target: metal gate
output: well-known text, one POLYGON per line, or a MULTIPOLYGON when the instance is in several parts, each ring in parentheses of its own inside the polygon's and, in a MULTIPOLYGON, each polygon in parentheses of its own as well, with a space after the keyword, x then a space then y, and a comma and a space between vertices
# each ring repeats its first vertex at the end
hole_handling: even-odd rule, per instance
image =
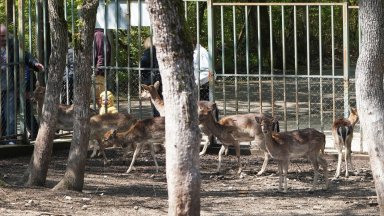
MULTIPOLYGON (((330 139, 332 121, 339 117, 347 116, 349 107, 355 105, 354 69, 358 54, 360 37, 357 16, 357 7, 344 3, 223 3, 210 0, 206 1, 184 0, 186 23, 197 43, 207 48, 211 60, 209 69, 215 76, 209 80, 209 98, 217 102, 221 116, 240 113, 259 112, 266 112, 280 117, 283 130, 311 127, 324 131, 330 139)), ((144 51, 144 39, 152 35, 152 30, 146 14, 146 6, 144 1, 114 1, 106 2, 100 1, 98 12, 98 27, 102 28, 104 42, 109 42, 112 51, 110 61, 99 67, 106 75, 104 81, 107 87, 115 96, 115 106, 121 111, 126 111, 141 119, 152 115, 150 102, 140 99, 142 71, 148 70, 155 71, 152 67, 142 67, 140 59, 144 51)), ((21 2, 10 7, 16 14, 2 18, 1 22, 7 23, 11 33, 21 41, 26 42, 20 44, 21 49, 31 53, 48 68, 48 59, 50 47, 46 4, 31 0, 21 2)), ((67 0, 65 4, 65 11, 70 33, 77 34, 76 23, 78 17, 75 2, 67 0)), ((27 137, 26 119, 23 114, 27 111, 22 103, 13 102, 20 108, 14 110, 17 117, 17 137, 27 137)), ((3 134, 2 138, 13 139, 16 134, 3 134)), ((68 98, 68 88, 63 88, 62 97, 68 98)), ((70 87, 69 79, 63 79, 63 86, 70 87)), ((15 67, 15 73, 24 74, 21 67, 15 67)), ((365 151, 361 143, 355 151, 365 151)), ((360 142, 359 133, 352 142, 360 142)), ((18 66, 20 62, 7 62, 18 66)), ((94 95, 94 107, 96 108, 96 95, 94 95)), ((107 54, 107 46, 104 46, 104 54, 107 54)), ((12 14, 4 8, 5 14, 12 14)), ((20 95, 21 101, 27 101, 20 95)), ((0 103, 7 101, 3 98, 0 103)), ((23 85, 17 87, 24 89, 23 85)), ((7 117, 2 115, 2 120, 7 117)), ((68 103, 65 98, 63 102, 68 103)), ((355 131, 361 130, 357 127, 355 131)))

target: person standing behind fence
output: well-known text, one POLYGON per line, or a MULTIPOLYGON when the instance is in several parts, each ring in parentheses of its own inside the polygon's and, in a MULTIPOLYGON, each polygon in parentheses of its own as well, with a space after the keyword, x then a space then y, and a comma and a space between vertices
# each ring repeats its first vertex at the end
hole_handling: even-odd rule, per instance
POLYGON ((200 81, 200 100, 209 100, 209 78, 211 74, 209 70, 209 55, 207 50, 202 46, 194 41, 194 47, 195 47, 193 55, 193 61, 194 69, 195 81, 198 86, 200 81))
POLYGON ((104 29, 97 28, 95 29, 94 38, 94 55, 95 73, 96 77, 95 78, 95 85, 96 92, 95 90, 96 100, 99 104, 100 103, 99 98, 100 93, 104 91, 105 91, 105 80, 104 75, 105 77, 104 71, 108 71, 101 68, 101 67, 105 66, 109 66, 111 61, 111 46, 107 36, 106 37, 106 48, 104 51, 104 29))
MULTIPOLYGON (((16 133, 15 93, 14 78, 15 77, 14 70, 14 66, 12 63, 18 62, 14 58, 14 47, 18 47, 18 45, 13 43, 13 39, 11 35, 7 38, 7 29, 4 24, 0 24, 0 54, 1 76, 1 121, 1 135, 6 136, 15 135, 16 133), (7 57, 6 49, 7 41, 8 39, 8 50, 9 52, 7 57), (11 65, 7 65, 7 58, 9 64, 11 65), (8 66, 8 75, 7 72, 7 68, 8 66)), ((26 52, 24 56, 24 60, 26 65, 36 71, 43 71, 44 67, 41 63, 37 62, 30 54, 26 52)), ((12 141, 8 144, 15 144, 12 141)))
MULTIPOLYGON (((163 98, 162 93, 162 85, 160 71, 157 69, 159 68, 158 63, 156 56, 156 50, 155 46, 152 45, 152 39, 149 37, 145 39, 144 44, 144 51, 140 61, 141 65, 141 68, 145 68, 145 69, 141 71, 141 80, 143 84, 148 85, 152 85, 157 81, 161 82, 159 87, 158 92, 161 98, 163 98)), ((160 116, 160 114, 155 107, 151 103, 153 114, 153 116, 156 117, 160 116)))

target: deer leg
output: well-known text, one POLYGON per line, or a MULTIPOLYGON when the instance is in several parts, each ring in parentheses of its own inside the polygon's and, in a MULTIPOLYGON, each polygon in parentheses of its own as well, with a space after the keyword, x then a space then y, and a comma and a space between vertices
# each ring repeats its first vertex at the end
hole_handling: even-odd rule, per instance
POLYGON ((92 146, 93 151, 90 157, 91 158, 92 158, 96 156, 98 150, 98 146, 96 145, 95 140, 90 140, 89 143, 90 146, 92 146))
POLYGON ((313 185, 312 190, 315 190, 316 188, 316 186, 318 179, 319 172, 318 171, 319 168, 318 159, 316 155, 311 155, 309 158, 312 163, 314 171, 313 185))
POLYGON ((345 177, 349 177, 348 168, 348 151, 347 148, 344 156, 345 168, 345 177))
POLYGON ((159 169, 155 154, 154 145, 152 144, 150 144, 150 151, 155 163, 156 169, 156 173, 158 173, 158 169, 159 169))
POLYGON ((278 164, 279 179, 279 189, 277 190, 281 191, 282 189, 283 172, 282 171, 282 161, 280 160, 279 159, 278 164))
POLYGON ((235 149, 237 158, 238 166, 238 170, 237 174, 240 174, 242 170, 242 167, 240 157, 240 144, 238 143, 236 144, 235 145, 235 149))
POLYGON ((108 164, 109 162, 106 156, 104 149, 103 144, 101 139, 97 139, 97 141, 99 148, 99 152, 103 155, 104 161, 104 165, 108 164))
POLYGON ((283 175, 284 183, 284 192, 287 192, 287 181, 288 165, 289 161, 284 161, 282 164, 283 175))
POLYGON ((336 171, 335 176, 337 179, 340 175, 340 173, 342 158, 342 148, 340 147, 336 150, 338 150, 338 162, 336 171))
MULTIPOLYGON (((349 162, 350 168, 349 170, 353 170, 351 158, 351 143, 347 143, 346 150, 346 158, 345 163, 348 164, 349 162)), ((346 166, 346 175, 344 176, 348 177, 349 175, 347 167, 348 168, 347 166, 346 166)))
POLYGON ((216 172, 219 173, 221 165, 222 155, 224 152, 228 147, 224 145, 222 145, 218 155, 219 163, 218 161, 218 166, 216 172))
POLYGON ((326 186, 325 189, 328 189, 329 187, 328 173, 328 169, 327 167, 328 165, 325 159, 323 159, 319 154, 317 157, 318 162, 322 167, 324 173, 324 177, 326 186))
POLYGON ((269 153, 266 151, 264 151, 264 160, 261 170, 256 174, 259 175, 263 174, 265 170, 269 160, 269 153))
POLYGON ((139 154, 142 148, 142 144, 141 143, 137 143, 137 145, 134 153, 133 156, 131 163, 127 171, 125 172, 128 173, 133 169, 133 166, 138 154, 139 154))
POLYGON ((199 156, 201 156, 205 154, 209 144, 209 142, 205 142, 202 150, 199 154, 199 156))

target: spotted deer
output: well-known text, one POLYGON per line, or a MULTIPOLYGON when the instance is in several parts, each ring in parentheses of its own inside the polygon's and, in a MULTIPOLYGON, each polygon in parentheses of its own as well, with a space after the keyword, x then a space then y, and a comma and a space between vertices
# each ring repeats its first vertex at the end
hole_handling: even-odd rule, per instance
MULTIPOLYGON (((104 159, 104 163, 107 164, 108 160, 104 151, 104 148, 112 146, 107 144, 102 143, 103 136, 108 130, 115 129, 126 129, 130 127, 135 121, 133 117, 129 114, 115 113, 110 113, 102 115, 97 115, 97 112, 90 108, 90 140, 89 147, 94 150, 90 157, 94 157, 97 153, 102 154, 104 159), (96 139, 96 143, 92 142, 96 139)), ((69 131, 73 131, 73 125, 74 115, 73 105, 67 105, 59 104, 57 125, 57 129, 62 130, 69 131)), ((37 85, 35 90, 33 94, 32 100, 37 103, 37 109, 40 116, 41 116, 42 107, 44 102, 45 92, 45 87, 43 86, 37 85)))
POLYGON ((351 145, 353 137, 353 131, 355 125, 359 119, 358 113, 355 108, 350 108, 350 114, 348 119, 344 118, 336 119, 332 126, 332 133, 334 140, 334 145, 338 152, 338 162, 335 176, 337 179, 340 175, 342 159, 342 152, 345 147, 345 159, 344 157, 345 165, 345 176, 348 177, 349 175, 348 171, 349 169, 348 165, 349 163, 352 170, 351 151, 351 145))
POLYGON ((287 192, 287 177, 288 167, 290 159, 300 157, 307 156, 312 163, 314 170, 313 186, 312 189, 313 191, 316 187, 318 175, 319 164, 321 165, 324 172, 324 176, 326 184, 326 188, 328 188, 328 177, 327 162, 320 154, 321 149, 325 147, 325 135, 317 130, 310 128, 278 133, 273 132, 272 127, 273 121, 265 118, 263 119, 256 117, 256 121, 261 126, 264 137, 266 147, 271 157, 278 161, 279 179, 279 191, 282 191, 282 184, 284 180, 284 192, 287 192))
MULTIPOLYGON (((150 99, 152 103, 158 111, 160 113, 160 117, 165 115, 164 108, 164 102, 163 100, 158 93, 158 89, 160 85, 160 84, 159 80, 152 85, 147 85, 143 84, 142 89, 141 98, 148 99, 150 99)), ((216 103, 208 101, 198 101, 197 105, 199 106, 197 107, 206 107, 212 110, 212 114, 217 121, 219 113, 216 103)), ((208 140, 204 142, 204 145, 202 150, 199 155, 204 155, 206 152, 207 148, 209 144, 214 142, 214 137, 210 133, 204 126, 200 124, 199 127, 202 132, 208 137, 208 140)))
POLYGON ((232 133, 237 130, 237 128, 232 126, 227 126, 219 124, 214 118, 212 114, 212 110, 206 107, 199 107, 199 123, 203 125, 206 129, 220 141, 222 145, 218 155, 218 164, 216 172, 219 172, 221 167, 222 156, 225 151, 227 151, 229 145, 230 146, 234 146, 236 154, 238 166, 238 172, 236 173, 240 174, 242 170, 241 160, 240 159, 240 145, 239 141, 235 139, 232 133))
MULTIPOLYGON (((260 125, 256 121, 256 117, 262 118, 266 118, 272 120, 272 116, 265 114, 255 114, 249 113, 251 114, 245 114, 226 116, 222 118, 218 121, 219 124, 225 126, 232 126, 236 128, 232 133, 233 137, 240 142, 249 142, 254 141, 264 153, 264 159, 261 170, 256 175, 261 175, 265 170, 269 160, 269 154, 266 148, 264 140, 264 136, 261 129, 260 125)), ((274 120, 273 124, 273 128, 274 132, 279 132, 279 122, 274 120)))
POLYGON ((96 156, 98 150, 100 155, 102 155, 104 160, 104 164, 107 164, 108 162, 104 149, 108 147, 116 146, 120 146, 119 144, 110 142, 106 143, 103 142, 104 134, 110 130, 114 130, 118 132, 128 130, 131 126, 135 124, 137 120, 129 114, 117 113, 105 113, 107 114, 91 116, 90 121, 90 141, 95 140, 97 141, 97 143, 91 142, 89 148, 94 150, 90 157, 96 156))
MULTIPOLYGON (((57 130, 70 131, 74 130, 73 129, 73 123, 74 105, 59 104, 58 109, 58 113, 57 122, 56 126, 57 130)), ((45 95, 45 87, 40 85, 37 83, 36 87, 31 98, 32 102, 36 102, 38 115, 40 121, 41 121, 42 113, 42 108, 44 103, 45 95)), ((96 111, 90 108, 90 116, 96 115, 97 113, 96 111)))
POLYGON ((120 132, 115 131, 117 130, 109 130, 104 136, 104 142, 119 143, 122 147, 126 147, 130 145, 136 145, 136 146, 131 163, 126 173, 131 172, 134 167, 134 163, 138 155, 142 149, 145 145, 149 145, 151 154, 154 160, 156 167, 156 172, 158 172, 158 165, 155 154, 154 148, 154 144, 165 143, 165 117, 155 117, 142 120, 138 120, 134 125, 127 130, 120 132))

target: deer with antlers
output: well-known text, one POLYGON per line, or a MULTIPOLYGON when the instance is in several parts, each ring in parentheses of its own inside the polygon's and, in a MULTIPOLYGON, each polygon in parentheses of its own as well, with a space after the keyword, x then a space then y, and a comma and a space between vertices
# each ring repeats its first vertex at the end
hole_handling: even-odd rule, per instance
POLYGON ((256 117, 256 121, 261 126, 265 139, 265 144, 268 151, 272 158, 278 160, 279 180, 279 191, 281 191, 283 182, 284 182, 284 192, 287 192, 287 177, 289 162, 291 158, 307 156, 312 163, 314 170, 313 186, 311 190, 314 190, 317 184, 319 164, 321 165, 324 172, 324 176, 326 184, 326 188, 328 188, 328 177, 327 162, 320 154, 321 149, 325 147, 325 135, 317 130, 310 128, 278 133, 273 132, 272 125, 273 121, 265 118, 263 119, 256 117))
POLYGON ((349 169, 348 165, 349 163, 352 170, 351 151, 351 145, 353 137, 353 131, 355 125, 359 119, 357 109, 351 107, 350 112, 348 119, 342 118, 335 120, 332 126, 332 133, 334 140, 334 145, 338 152, 338 162, 336 171, 335 176, 337 179, 340 175, 342 158, 343 154, 343 148, 345 148, 345 159, 344 157, 345 165, 345 176, 347 177, 349 176, 348 169, 349 169))

